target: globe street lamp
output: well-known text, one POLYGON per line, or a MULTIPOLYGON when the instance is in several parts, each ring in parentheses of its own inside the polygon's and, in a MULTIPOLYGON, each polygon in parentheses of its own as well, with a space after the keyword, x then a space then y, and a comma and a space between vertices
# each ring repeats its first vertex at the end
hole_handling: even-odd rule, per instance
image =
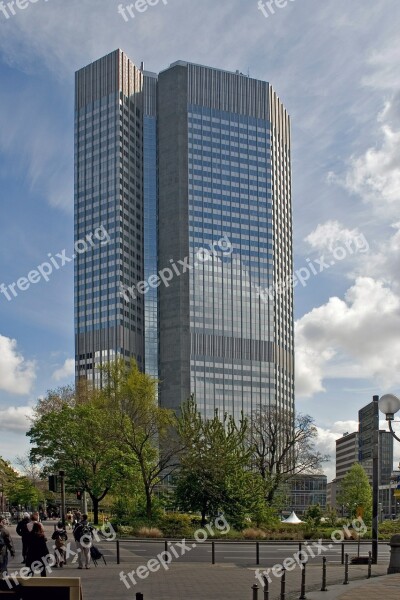
POLYGON ((394 420, 394 416, 400 409, 400 399, 395 396, 391 394, 386 394, 380 398, 379 403, 379 408, 381 412, 385 414, 387 420, 389 425, 390 432, 395 439, 400 442, 400 439, 393 430, 392 423, 394 420))

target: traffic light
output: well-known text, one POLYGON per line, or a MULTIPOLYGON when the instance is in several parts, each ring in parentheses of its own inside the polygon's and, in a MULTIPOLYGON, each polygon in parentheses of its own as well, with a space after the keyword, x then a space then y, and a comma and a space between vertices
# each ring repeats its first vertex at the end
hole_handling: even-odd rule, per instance
POLYGON ((49 487, 49 491, 56 492, 58 492, 58 487, 59 477, 56 475, 50 475, 48 478, 49 487))
POLYGON ((82 490, 77 490, 76 493, 77 500, 81 500, 82 498, 82 490))

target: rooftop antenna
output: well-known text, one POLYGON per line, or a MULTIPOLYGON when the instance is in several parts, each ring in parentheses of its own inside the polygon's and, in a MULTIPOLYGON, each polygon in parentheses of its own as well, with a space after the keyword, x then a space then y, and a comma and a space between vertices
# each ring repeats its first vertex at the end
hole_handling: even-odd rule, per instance
POLYGON ((141 63, 140 69, 143 73, 144 72, 145 64, 143 60, 141 63))

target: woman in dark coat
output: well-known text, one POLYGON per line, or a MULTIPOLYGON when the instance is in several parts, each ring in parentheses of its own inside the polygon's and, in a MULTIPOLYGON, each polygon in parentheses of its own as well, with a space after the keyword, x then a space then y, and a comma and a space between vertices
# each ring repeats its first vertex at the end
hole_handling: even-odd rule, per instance
MULTIPOLYGON (((26 565, 32 570, 33 563, 38 562, 42 562, 42 568, 40 569, 41 577, 46 577, 47 573, 44 562, 44 558, 49 554, 49 551, 46 542, 47 541, 42 527, 40 523, 34 521, 28 540, 28 545, 26 561, 26 565)), ((33 570, 33 574, 38 574, 39 569, 37 564, 33 570)))

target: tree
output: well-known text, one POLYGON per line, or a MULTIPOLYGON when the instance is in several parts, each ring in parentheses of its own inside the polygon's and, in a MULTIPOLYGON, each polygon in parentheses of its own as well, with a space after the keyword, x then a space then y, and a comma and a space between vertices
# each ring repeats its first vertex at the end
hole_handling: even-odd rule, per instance
POLYGON ((250 450, 246 447, 247 419, 241 419, 237 424, 232 417, 225 414, 221 419, 217 411, 212 419, 203 419, 198 411, 194 396, 189 401, 182 406, 181 415, 178 421, 178 432, 184 449, 180 458, 180 466, 176 482, 176 494, 178 505, 183 509, 201 512, 203 527, 208 515, 215 516, 222 510, 238 527, 242 524, 256 497, 257 476, 250 469, 250 450))
POLYGON ((27 433, 33 445, 30 456, 34 463, 43 463, 45 475, 63 470, 66 474, 66 486, 69 491, 80 489, 88 493, 93 504, 94 522, 98 523, 99 504, 110 491, 118 480, 128 476, 132 466, 128 456, 123 454, 121 449, 112 444, 112 418, 109 407, 98 390, 92 390, 89 397, 84 403, 78 404, 55 400, 54 407, 60 406, 60 411, 51 407, 47 410, 38 412, 31 428, 27 433))
POLYGON ((248 442, 249 446, 252 450, 252 461, 253 467, 261 476, 265 485, 265 497, 268 504, 272 505, 282 485, 295 475, 316 473, 320 472, 323 462, 327 461, 329 457, 318 452, 315 447, 315 443, 318 433, 311 416, 298 414, 295 418, 292 414, 274 407, 267 406, 255 411, 252 415, 251 428, 249 429, 248 442))
POLYGON ((128 367, 122 358, 108 364, 103 370, 105 379, 104 391, 113 415, 114 433, 113 438, 116 444, 129 454, 131 461, 137 464, 143 486, 146 502, 146 515, 151 520, 153 512, 153 498, 155 487, 170 476, 178 465, 177 457, 180 451, 180 444, 175 434, 176 418, 174 411, 158 406, 157 393, 158 380, 140 371, 134 360, 128 367))
POLYGON ((370 521, 372 514, 372 492, 368 477, 363 467, 358 463, 354 463, 341 482, 337 498, 338 505, 342 505, 347 509, 349 517, 354 518, 362 512, 362 516, 365 522, 370 521))

